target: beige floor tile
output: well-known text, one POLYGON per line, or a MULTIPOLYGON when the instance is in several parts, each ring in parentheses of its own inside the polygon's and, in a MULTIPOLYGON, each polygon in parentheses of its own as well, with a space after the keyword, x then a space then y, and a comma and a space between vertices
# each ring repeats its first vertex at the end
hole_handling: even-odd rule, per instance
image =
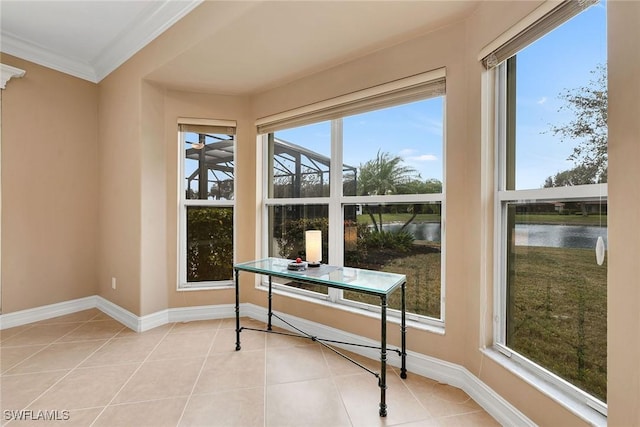
POLYGON ((435 383, 433 387, 431 395, 421 394, 417 395, 423 405, 437 418, 483 411, 481 407, 463 391, 457 388, 445 384, 435 383))
POLYGON ((32 404, 30 409, 52 408, 57 409, 83 409, 95 407, 102 407, 108 404, 139 366, 139 364, 118 365, 75 369, 32 404))
POLYGON ((213 341, 215 331, 199 331, 195 330, 188 333, 170 333, 166 335, 150 355, 148 360, 177 359, 187 357, 206 357, 213 341))
POLYGON ((33 324, 29 324, 27 325, 23 325, 11 328, 0 330, 0 343, 4 341, 33 327, 33 324))
POLYGON ((12 374, 29 373, 51 371, 65 369, 70 369, 75 367, 100 347, 107 341, 102 340, 100 341, 89 341, 69 343, 52 344, 7 371, 6 374, 12 374))
POLYGON ((199 358, 179 359, 152 361, 144 362, 140 368, 111 403, 118 403, 137 402, 183 396, 188 396, 191 392, 204 362, 204 357, 199 358))
POLYGON ((221 319, 214 319, 210 320, 206 320, 183 322, 176 322, 170 332, 171 334, 178 333, 206 332, 214 332, 218 330, 222 321, 221 319))
POLYGON ((440 419, 434 418, 428 418, 430 419, 421 420, 408 423, 404 423, 400 425, 397 426, 399 427, 442 427, 442 425, 439 420, 440 419))
MULTIPOLYGON (((234 329, 220 329, 214 339, 211 353, 224 353, 235 352, 236 344, 236 333, 234 329)), ((241 342, 241 351, 248 350, 260 350, 265 348, 266 338, 266 334, 262 332, 252 331, 243 331, 240 336, 241 342)))
POLYGON ((127 327, 123 329, 117 334, 115 336, 116 339, 122 338, 139 337, 151 335, 163 335, 169 332, 173 326, 172 322, 171 324, 165 324, 143 332, 137 332, 127 327))
POLYGON ((162 335, 157 334, 144 336, 115 339, 110 340, 102 347, 94 353, 79 366, 83 367, 99 366, 128 363, 143 362, 160 342, 162 335))
POLYGON ((128 427, 132 426, 139 427, 176 427, 187 401, 187 397, 182 397, 127 404, 109 405, 91 427, 128 427))
POLYGON ((330 376, 330 372, 319 345, 317 344, 313 346, 307 346, 283 348, 279 348, 267 350, 266 375, 267 384, 280 384, 290 382, 301 381, 319 378, 325 378, 330 376))
MULTIPOLYGON (((294 336, 275 334, 267 334, 267 340, 266 344, 268 349, 284 348, 288 348, 309 345, 316 345, 313 341, 307 338, 294 336)), ((287 334, 291 333, 291 332, 275 327, 274 326, 273 330, 283 332, 287 334)))
POLYGON ((2 410, 21 410, 27 407, 28 405, 69 372, 68 370, 61 370, 52 372, 6 376, 3 376, 0 382, 0 405, 2 410))
MULTIPOLYGON (((241 326, 246 327, 251 327, 259 329, 266 329, 266 323, 251 318, 245 317, 240 317, 241 326)), ((235 317, 230 318, 221 319, 220 329, 233 329, 235 332, 236 325, 236 321, 235 317)))
POLYGON ((265 383, 265 355, 264 350, 250 351, 244 350, 227 354, 218 354, 208 357, 194 390, 194 394, 202 394, 241 388, 264 387, 265 383))
POLYGON ((39 322, 35 323, 36 325, 45 324, 76 323, 81 322, 85 322, 96 318, 99 315, 103 313, 97 309, 88 309, 90 310, 85 310, 49 319, 43 320, 39 322))
POLYGON ((101 339, 109 339, 113 337, 126 327, 120 323, 114 320, 102 320, 100 321, 92 321, 86 322, 79 327, 58 340, 58 342, 67 342, 101 339))
POLYGON ((342 398, 350 418, 354 426, 363 426, 392 425, 434 418, 411 393, 400 378, 392 372, 387 375, 387 388, 386 393, 387 417, 379 417, 379 411, 381 394, 377 378, 367 372, 358 375, 334 377, 334 380, 342 398))
POLYGON ((46 345, 36 345, 34 346, 28 346, 0 348, 0 372, 6 372, 14 366, 24 361, 28 358, 37 353, 46 347, 46 345))
POLYGON ((438 420, 442 427, 499 427, 500 425, 497 421, 485 412, 476 412, 472 413, 440 418, 438 420))
MULTIPOLYGON (((351 375, 363 373, 363 369, 357 365, 348 360, 329 349, 322 347, 322 351, 333 376, 347 375, 351 375)), ((351 358, 360 364, 376 372, 380 372, 381 365, 379 360, 371 359, 340 348, 335 348, 343 354, 351 358)), ((387 364, 388 370, 392 369, 387 364)))
POLYGON ((193 395, 190 399, 180 423, 179 427, 264 427, 264 387, 240 389, 211 394, 193 395))
POLYGON ((296 427, 300 426, 311 427, 315 426, 322 427, 331 426, 335 427, 344 426, 351 426, 347 413, 336 387, 331 379, 322 378, 315 380, 273 385, 267 386, 266 407, 266 427, 285 427, 289 426, 296 427))
POLYGON ((49 344, 59 339, 74 330, 83 325, 83 323, 66 323, 62 324, 52 324, 36 325, 10 337, 3 341, 2 344, 3 348, 7 347, 28 345, 49 344))
MULTIPOLYGON (((404 381, 399 378, 398 369, 389 367, 387 374, 387 418, 378 417, 380 390, 374 376, 311 340, 247 330, 241 333, 242 350, 236 351, 235 318, 167 324, 142 333, 132 331, 98 310, 91 309, 32 324, 0 331, 1 408, 12 410, 70 410, 70 419, 65 421, 11 422, 7 425, 33 425, 90 426, 96 419, 95 426, 160 426, 164 425, 201 426, 283 427, 288 426, 356 426, 401 425, 405 427, 476 426, 498 426, 497 422, 462 390, 412 374, 404 381)), ((340 349, 376 373, 380 368, 380 362, 340 349)), ((265 323, 247 318, 241 318, 243 327, 265 328, 265 323)))

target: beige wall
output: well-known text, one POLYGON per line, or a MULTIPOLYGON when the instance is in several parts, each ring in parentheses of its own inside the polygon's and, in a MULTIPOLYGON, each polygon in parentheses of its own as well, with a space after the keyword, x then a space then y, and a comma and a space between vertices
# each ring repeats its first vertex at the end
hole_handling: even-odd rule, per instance
POLYGON ((608 35, 609 39, 608 66, 609 79, 608 98, 609 165, 608 180, 609 201, 608 228, 609 253, 608 266, 608 383, 609 426, 640 425, 640 311, 640 167, 640 75, 640 2, 626 2, 616 1, 609 4, 608 35))
POLYGON ((2 93, 2 270, 2 312, 6 313, 88 296, 96 294, 97 224, 98 220, 97 91, 96 85, 2 53, 1 62, 27 71, 22 79, 12 79, 2 93))
MULTIPOLYGON (((155 69, 180 54, 181 47, 199 41, 203 24, 218 18, 206 2, 100 83, 97 95, 94 86, 18 60, 8 63, 28 70, 24 81, 12 81, 3 95, 3 191, 2 265, 4 305, 11 311, 96 293, 140 316, 168 308, 233 303, 231 290, 177 292, 177 116, 234 120, 238 121, 236 237, 237 261, 255 258, 260 208, 257 170, 262 160, 256 141, 254 119, 443 66, 447 68, 446 177, 447 193, 446 278, 446 334, 440 335, 412 328, 408 332, 408 349, 464 366, 540 425, 584 425, 578 418, 491 359, 484 357, 480 347, 492 343, 492 146, 482 134, 491 121, 481 115, 484 72, 476 57, 480 49, 539 5, 539 1, 482 2, 470 19, 248 98, 185 92, 164 88, 146 81, 155 69), (72 200, 49 216, 30 208, 43 205, 26 195, 41 189, 41 181, 26 175, 10 160, 33 161, 14 141, 21 141, 28 131, 22 126, 40 110, 30 104, 43 104, 42 110, 62 115, 58 99, 77 99, 77 106, 66 106, 74 124, 81 122, 85 132, 94 130, 89 163, 84 155, 65 150, 67 139, 57 139, 53 154, 65 158, 65 173, 37 159, 36 174, 50 170, 59 174, 50 180, 83 196, 72 200), (84 249, 85 233, 97 235, 98 245, 75 255, 91 259, 80 269, 65 270, 70 258, 60 255, 84 249), (51 78, 70 87, 63 96, 49 96, 37 82, 51 78), (98 177, 74 181, 67 172, 77 163, 89 176, 97 167, 98 177), (45 266, 41 272, 26 270, 34 256, 45 266), (47 299, 41 286, 53 287, 58 291, 47 299), (85 117, 98 105, 97 120, 85 117), (118 289, 111 290, 111 277, 117 277, 118 289), (52 244, 41 249, 43 239, 52 244), (73 287, 70 283, 91 283, 73 287)), ((640 399, 640 299, 638 261, 640 255, 638 169, 640 129, 638 29, 640 2, 609 2, 610 137, 609 210, 609 299, 609 421, 611 425, 638 425, 640 417, 636 404, 640 399)), ((274 303, 293 315, 377 339, 378 322, 373 319, 279 296, 274 303)), ((247 274, 242 282, 244 300, 265 305, 264 292, 255 290, 247 274)), ((68 192, 42 193, 48 207, 68 192)), ((398 331, 390 331, 390 341, 398 342, 398 331)), ((73 144, 85 143, 73 133, 73 144)), ((59 120, 45 119, 55 128, 59 120)))

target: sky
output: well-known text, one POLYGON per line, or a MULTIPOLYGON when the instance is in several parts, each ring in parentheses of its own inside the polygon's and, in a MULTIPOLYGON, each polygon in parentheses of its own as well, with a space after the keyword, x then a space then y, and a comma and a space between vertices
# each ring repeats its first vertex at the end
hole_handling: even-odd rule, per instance
POLYGON ((517 57, 516 176, 516 189, 532 189, 541 187, 546 177, 574 167, 573 162, 567 160, 577 143, 573 141, 561 141, 549 131, 552 125, 559 126, 569 123, 573 116, 569 111, 557 111, 566 104, 558 95, 566 90, 588 86, 590 81, 595 80, 595 75, 591 73, 597 66, 606 64, 606 4, 602 2, 591 7, 518 53, 517 57))
MULTIPOLYGON (((540 188, 547 177, 574 166, 568 159, 575 144, 569 141, 562 142, 550 132, 551 126, 568 123, 572 117, 569 113, 557 111, 565 103, 558 97, 563 91, 587 85, 595 77, 591 73, 598 65, 606 63, 606 8, 602 2, 588 9, 518 53, 517 98, 517 112, 516 189, 540 188)), ((443 142, 444 98, 438 97, 395 107, 343 118, 343 163, 352 166, 358 166, 376 157, 378 150, 402 157, 405 165, 414 168, 421 178, 443 180, 443 142)), ((331 131, 329 122, 325 122, 276 132, 276 137, 298 144, 329 157, 331 131)))

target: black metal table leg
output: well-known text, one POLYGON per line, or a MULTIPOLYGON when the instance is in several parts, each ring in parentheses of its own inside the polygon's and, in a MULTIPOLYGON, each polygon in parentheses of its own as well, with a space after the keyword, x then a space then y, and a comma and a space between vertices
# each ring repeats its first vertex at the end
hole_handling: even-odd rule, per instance
POLYGON ((270 331, 272 330, 272 276, 268 276, 268 321, 267 330, 270 331))
POLYGON ((240 326, 239 305, 239 271, 235 268, 235 305, 236 327, 236 351, 239 351, 241 349, 240 340, 240 334, 241 330, 240 326))
POLYGON ((406 362, 406 291, 406 282, 403 282, 401 289, 402 294, 401 296, 402 300, 401 307, 401 379, 407 379, 406 362))
POLYGON ((381 369, 379 381, 380 393, 379 415, 382 417, 387 417, 386 392, 386 378, 387 342, 386 318, 387 302, 387 298, 385 294, 384 296, 381 296, 381 354, 380 358, 381 362, 381 369))

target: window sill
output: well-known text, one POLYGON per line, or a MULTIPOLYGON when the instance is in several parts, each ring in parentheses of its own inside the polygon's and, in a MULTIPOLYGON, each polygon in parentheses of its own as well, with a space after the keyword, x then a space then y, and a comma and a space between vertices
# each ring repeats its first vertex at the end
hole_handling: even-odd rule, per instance
POLYGON ((563 407, 581 419, 593 426, 607 426, 607 417, 595 409, 585 400, 579 398, 561 389, 557 386, 546 380, 521 364, 508 357, 494 347, 482 349, 482 353, 498 364, 502 366, 510 372, 549 397, 563 407))
MULTIPOLYGON (((356 314, 375 319, 380 319, 380 314, 376 310, 357 307, 350 305, 331 301, 328 296, 308 296, 301 293, 293 292, 273 286, 272 294, 280 295, 316 304, 330 308, 340 310, 349 313, 356 314)), ((406 326, 415 329, 441 335, 445 335, 445 328, 444 323, 437 325, 429 324, 410 319, 406 319, 406 326)), ((400 317, 394 313, 388 313, 387 318, 387 322, 400 325, 401 321, 400 317)), ((262 284, 257 284, 256 288, 261 291, 268 292, 268 287, 262 284)))
POLYGON ((229 289, 234 289, 235 285, 233 281, 229 280, 230 281, 210 282, 203 282, 196 284, 179 284, 177 288, 177 292, 200 291, 216 290, 229 289))

